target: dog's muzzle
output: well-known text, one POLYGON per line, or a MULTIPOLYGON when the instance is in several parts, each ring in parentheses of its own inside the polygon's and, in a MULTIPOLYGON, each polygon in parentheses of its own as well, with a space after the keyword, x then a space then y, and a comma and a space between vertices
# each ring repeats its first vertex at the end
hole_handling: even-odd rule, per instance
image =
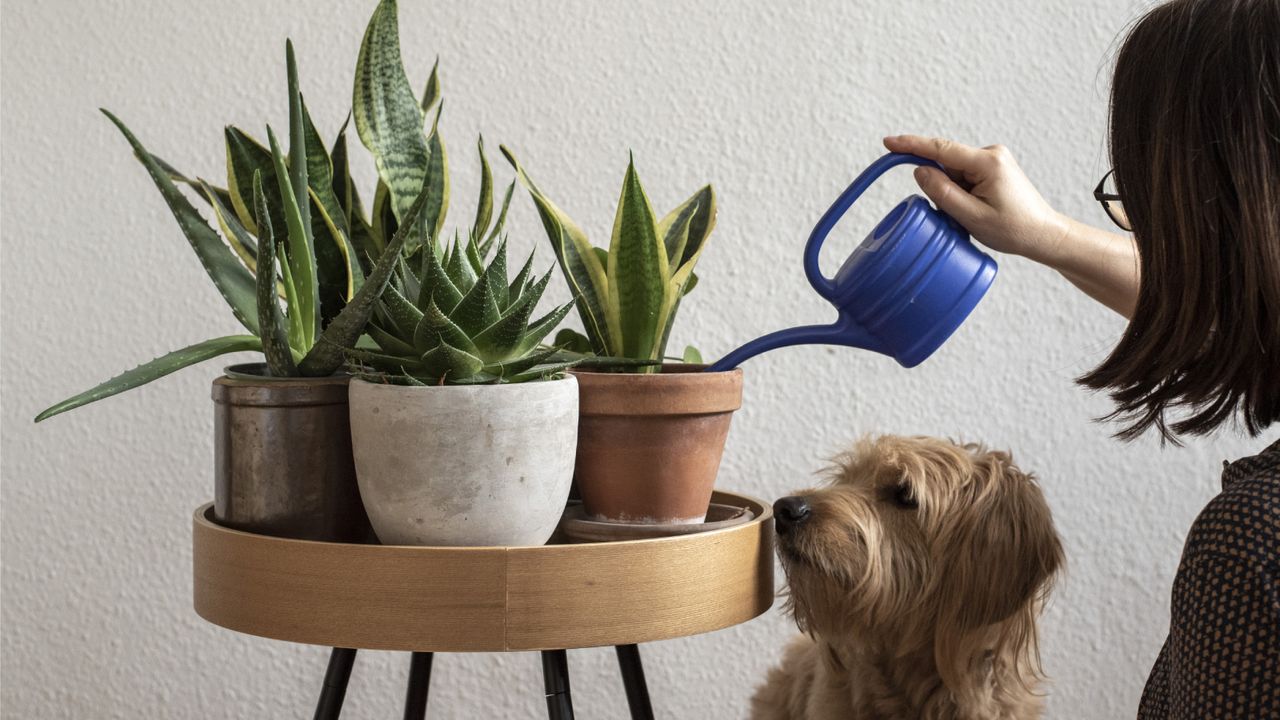
POLYGON ((773 506, 775 517, 775 531, 780 535, 788 534, 809 520, 812 515, 812 510, 807 500, 799 496, 788 496, 777 500, 773 506))

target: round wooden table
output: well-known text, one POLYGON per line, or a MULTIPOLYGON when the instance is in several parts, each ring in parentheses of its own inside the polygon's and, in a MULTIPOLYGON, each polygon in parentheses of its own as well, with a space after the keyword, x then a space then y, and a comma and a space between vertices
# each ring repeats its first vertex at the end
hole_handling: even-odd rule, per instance
POLYGON ((712 502, 746 508, 755 516, 744 524, 703 533, 623 542, 575 543, 559 535, 538 547, 410 547, 316 542, 257 535, 214 524, 211 505, 200 507, 193 517, 194 605, 199 616, 222 627, 262 637, 334 647, 315 717, 338 718, 357 648, 413 652, 405 718, 424 718, 433 652, 541 651, 549 715, 554 719, 573 717, 565 649, 615 645, 633 718, 652 718, 637 644, 698 634, 746 622, 770 609, 774 598, 772 509, 752 497, 717 491, 712 502))

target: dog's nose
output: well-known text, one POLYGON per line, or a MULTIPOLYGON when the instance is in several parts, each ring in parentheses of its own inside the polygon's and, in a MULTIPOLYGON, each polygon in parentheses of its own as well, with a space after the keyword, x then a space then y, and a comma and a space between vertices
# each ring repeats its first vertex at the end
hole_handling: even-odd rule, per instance
POLYGON ((774 503, 775 521, 775 526, 778 533, 784 534, 807 521, 812 513, 811 507, 805 498, 798 496, 789 496, 779 499, 774 503))

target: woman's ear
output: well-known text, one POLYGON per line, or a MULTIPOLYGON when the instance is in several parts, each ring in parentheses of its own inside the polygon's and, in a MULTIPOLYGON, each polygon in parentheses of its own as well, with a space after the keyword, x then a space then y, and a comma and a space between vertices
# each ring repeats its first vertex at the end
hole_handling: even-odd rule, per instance
POLYGON ((965 495, 949 506, 935 550, 938 613, 934 652, 943 678, 952 689, 966 686, 960 679, 987 650, 1036 672, 1036 620, 1040 604, 1064 562, 1063 551, 1047 504, 1033 479, 1016 468, 1006 453, 986 452, 975 459, 975 476, 961 492, 965 495))

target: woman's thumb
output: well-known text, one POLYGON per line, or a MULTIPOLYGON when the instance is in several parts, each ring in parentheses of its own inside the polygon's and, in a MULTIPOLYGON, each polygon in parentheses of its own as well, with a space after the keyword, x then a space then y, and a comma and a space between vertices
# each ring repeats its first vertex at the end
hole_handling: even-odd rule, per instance
POLYGON ((919 167, 913 173, 918 184, 928 198, 942 211, 972 231, 971 224, 977 220, 984 206, 983 202, 972 195, 960 186, 945 173, 933 167, 919 167))

